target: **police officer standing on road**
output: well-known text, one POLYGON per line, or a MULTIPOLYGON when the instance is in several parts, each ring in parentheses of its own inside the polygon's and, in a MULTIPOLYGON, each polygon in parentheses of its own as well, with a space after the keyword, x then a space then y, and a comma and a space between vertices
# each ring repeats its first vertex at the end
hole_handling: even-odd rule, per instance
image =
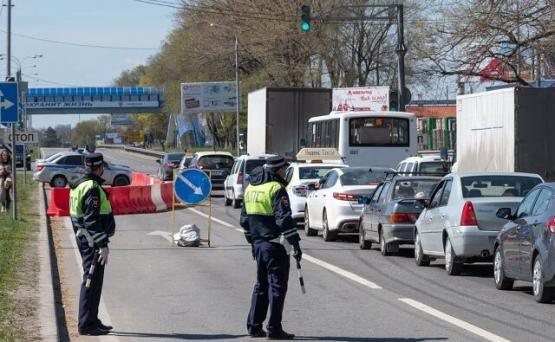
POLYGON ((297 232, 297 228, 291 216, 291 210, 288 196, 285 187, 284 175, 286 163, 284 157, 276 156, 268 159, 263 167, 256 168, 249 177, 250 184, 246 188, 243 198, 243 208, 241 212, 240 224, 244 228, 247 241, 252 245, 252 252, 257 264, 257 281, 254 287, 250 311, 248 316, 247 325, 248 332, 251 337, 267 337, 267 339, 284 340, 294 339, 294 335, 285 332, 281 326, 283 308, 288 284, 290 262, 289 255, 292 245, 294 258, 300 261, 302 254, 299 244, 300 238, 297 232), (267 326, 267 335, 262 326, 267 314, 269 304, 270 316, 267 326))
POLYGON ((108 196, 101 185, 104 181, 101 177, 104 170, 102 153, 90 153, 85 158, 85 163, 87 170, 87 174, 71 184, 70 201, 70 211, 71 219, 81 257, 84 274, 80 292, 78 326, 78 330, 81 335, 103 335, 108 334, 112 327, 103 324, 98 317, 98 309, 100 301, 103 283, 104 269, 108 259, 109 250, 108 246, 109 238, 115 233, 115 222, 108 196))

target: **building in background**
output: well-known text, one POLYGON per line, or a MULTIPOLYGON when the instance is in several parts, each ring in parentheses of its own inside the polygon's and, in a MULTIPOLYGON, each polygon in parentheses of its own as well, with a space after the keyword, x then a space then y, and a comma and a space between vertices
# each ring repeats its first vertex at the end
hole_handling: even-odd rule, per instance
POLYGON ((418 150, 438 150, 444 147, 450 149, 454 149, 456 142, 456 100, 414 100, 406 107, 405 111, 417 114, 418 150))

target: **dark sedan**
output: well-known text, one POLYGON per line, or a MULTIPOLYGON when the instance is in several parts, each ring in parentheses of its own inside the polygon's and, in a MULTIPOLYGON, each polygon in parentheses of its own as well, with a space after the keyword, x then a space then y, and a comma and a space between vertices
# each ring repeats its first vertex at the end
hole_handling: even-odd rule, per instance
POLYGON ((173 176, 174 170, 178 167, 181 160, 185 154, 183 153, 166 153, 161 159, 156 160, 161 165, 158 172, 158 176, 161 180, 165 181, 169 181, 173 180, 173 176))
POLYGON ((537 302, 546 303, 554 299, 555 289, 555 183, 544 183, 536 186, 525 196, 514 214, 510 208, 500 208, 497 213, 498 217, 509 219, 510 221, 504 225, 497 238, 494 245, 494 280, 497 288, 503 290, 511 289, 515 280, 531 281, 533 285, 533 294, 537 302))
POLYGON ((386 256, 398 250, 399 244, 412 244, 414 240, 414 225, 424 207, 424 201, 429 198, 431 193, 439 181, 440 177, 432 177, 416 176, 414 177, 397 177, 387 180, 378 187, 371 198, 363 200, 365 204, 359 223, 359 243, 361 249, 369 249, 373 241, 379 243, 382 255, 386 256))

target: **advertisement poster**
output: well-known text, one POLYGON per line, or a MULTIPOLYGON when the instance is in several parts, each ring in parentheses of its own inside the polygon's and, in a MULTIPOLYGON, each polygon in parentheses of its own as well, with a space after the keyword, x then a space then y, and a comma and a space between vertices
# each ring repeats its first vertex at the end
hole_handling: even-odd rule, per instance
POLYGON ((204 82, 202 83, 181 83, 181 99, 182 113, 185 114, 207 112, 236 112, 236 93, 235 82, 204 82))
POLYGON ((354 88, 334 88, 332 92, 332 111, 389 111, 389 87, 358 87, 354 88))

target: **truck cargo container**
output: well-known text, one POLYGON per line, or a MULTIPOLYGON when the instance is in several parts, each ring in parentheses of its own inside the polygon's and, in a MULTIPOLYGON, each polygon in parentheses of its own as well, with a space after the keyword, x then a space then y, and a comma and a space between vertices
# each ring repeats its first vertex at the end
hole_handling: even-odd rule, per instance
POLYGON ((331 111, 332 95, 332 90, 325 88, 264 88, 248 93, 248 115, 247 152, 251 155, 258 155, 266 153, 278 153, 288 157, 293 158, 301 148, 306 145, 306 140, 308 120, 313 117, 327 114, 331 111))
POLYGON ((539 174, 547 181, 555 181, 555 140, 553 136, 555 125, 555 88, 544 89, 521 87, 514 87, 504 89, 473 94, 457 96, 457 100, 456 171, 477 171, 530 172, 539 174))

